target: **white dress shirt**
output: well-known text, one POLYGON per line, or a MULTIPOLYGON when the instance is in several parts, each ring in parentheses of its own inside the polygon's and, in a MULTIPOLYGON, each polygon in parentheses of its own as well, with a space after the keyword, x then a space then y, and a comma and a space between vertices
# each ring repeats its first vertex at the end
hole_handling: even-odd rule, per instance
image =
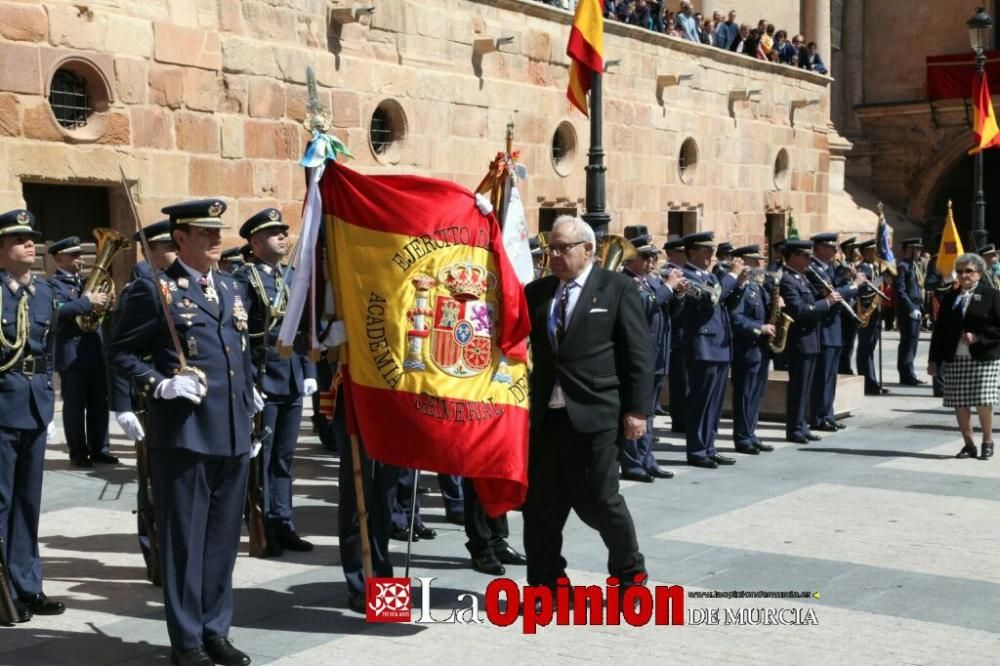
MULTIPOLYGON (((570 322, 577 303, 588 278, 594 268, 592 263, 586 266, 581 274, 572 280, 577 286, 569 291, 565 317, 563 324, 567 329, 570 322)), ((557 378, 547 407, 551 408, 566 408, 565 399, 557 378)), ((556 288, 550 307, 549 315, 550 319, 558 305, 567 282, 560 281, 560 285, 556 288)))

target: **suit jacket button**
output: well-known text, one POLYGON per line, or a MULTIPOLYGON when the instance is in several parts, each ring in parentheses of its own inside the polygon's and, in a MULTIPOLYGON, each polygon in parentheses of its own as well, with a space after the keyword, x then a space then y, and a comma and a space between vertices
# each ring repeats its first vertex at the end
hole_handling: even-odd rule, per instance
POLYGON ((225 348, 225 350, 228 354, 231 351, 230 346, 226 345, 225 348))
POLYGON ((229 374, 232 378, 235 374, 236 373, 232 370, 231 371, 230 369, 229 374))

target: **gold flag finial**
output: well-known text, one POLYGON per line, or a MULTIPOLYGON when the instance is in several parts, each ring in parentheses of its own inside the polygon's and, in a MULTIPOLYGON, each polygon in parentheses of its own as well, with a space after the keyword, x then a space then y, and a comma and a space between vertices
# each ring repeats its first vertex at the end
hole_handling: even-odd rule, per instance
POLYGON ((308 115, 303 124, 308 131, 318 131, 321 133, 326 133, 330 126, 330 121, 324 112, 324 108, 320 100, 318 90, 315 73, 311 66, 307 66, 306 71, 308 101, 307 106, 308 115))
POLYGON ((883 201, 879 200, 876 207, 880 217, 883 215, 884 208, 883 201))
POLYGON ((947 206, 949 213, 952 209, 952 200, 950 199, 949 198, 947 202, 947 206))
POLYGON ((506 128, 506 152, 509 156, 511 154, 513 141, 514 131, 514 123, 512 117, 508 122, 506 128))

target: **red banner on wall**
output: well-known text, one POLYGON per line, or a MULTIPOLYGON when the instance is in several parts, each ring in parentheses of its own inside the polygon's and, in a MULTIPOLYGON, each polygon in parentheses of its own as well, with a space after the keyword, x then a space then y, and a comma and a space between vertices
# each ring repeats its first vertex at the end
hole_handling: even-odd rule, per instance
MULTIPOLYGON (((967 98, 971 95, 976 70, 974 53, 970 52, 959 54, 927 57, 927 95, 929 99, 967 98)), ((993 82, 990 87, 992 94, 1000 94, 1000 50, 986 51, 986 69, 988 77, 993 82)))

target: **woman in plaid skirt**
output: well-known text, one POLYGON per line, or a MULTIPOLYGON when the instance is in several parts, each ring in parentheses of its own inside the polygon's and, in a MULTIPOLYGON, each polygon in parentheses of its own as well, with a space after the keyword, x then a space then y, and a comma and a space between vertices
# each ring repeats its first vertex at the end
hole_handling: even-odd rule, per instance
POLYGON ((964 444, 956 458, 976 458, 977 453, 971 420, 971 407, 976 408, 983 436, 979 458, 984 461, 993 456, 992 426, 993 406, 1000 403, 1000 292, 991 288, 985 278, 986 265, 978 254, 967 253, 958 257, 955 264, 958 287, 943 296, 939 314, 931 339, 928 369, 930 375, 935 376, 940 372, 944 378, 944 406, 954 408, 964 444))

